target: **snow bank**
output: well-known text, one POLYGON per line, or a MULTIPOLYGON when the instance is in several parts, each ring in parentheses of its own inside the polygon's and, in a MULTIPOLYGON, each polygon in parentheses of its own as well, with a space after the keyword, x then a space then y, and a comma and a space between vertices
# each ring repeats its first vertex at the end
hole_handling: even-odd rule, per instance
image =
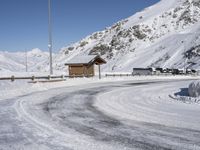
POLYGON ((188 80, 192 79, 193 80, 197 78, 198 77, 182 76, 145 76, 125 77, 104 77, 103 75, 101 80, 98 79, 98 76, 97 76, 93 78, 80 78, 70 79, 66 79, 66 81, 60 82, 39 83, 33 84, 27 82, 31 80, 17 80, 13 82, 9 81, 0 81, 0 100, 7 99, 23 95, 28 94, 35 92, 49 90, 49 89, 65 87, 74 86, 79 86, 83 84, 87 84, 91 83, 95 84, 98 83, 111 82, 130 81, 134 81, 159 80, 180 80, 184 79, 188 80))
POLYGON ((190 83, 188 90, 189 96, 194 97, 199 97, 200 95, 200 81, 198 81, 190 83))

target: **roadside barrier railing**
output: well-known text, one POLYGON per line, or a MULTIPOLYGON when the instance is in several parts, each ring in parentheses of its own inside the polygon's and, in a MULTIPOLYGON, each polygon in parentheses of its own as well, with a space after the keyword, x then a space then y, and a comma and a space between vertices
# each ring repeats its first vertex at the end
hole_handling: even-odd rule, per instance
POLYGON ((13 82, 16 80, 29 80, 33 81, 40 80, 52 81, 61 80, 65 80, 67 78, 80 78, 87 77, 85 78, 89 77, 93 77, 91 76, 78 75, 66 76, 67 75, 53 76, 50 75, 46 76, 34 76, 22 77, 11 75, 13 76, 7 77, 0 77, 0 81, 7 80, 9 80, 13 82))

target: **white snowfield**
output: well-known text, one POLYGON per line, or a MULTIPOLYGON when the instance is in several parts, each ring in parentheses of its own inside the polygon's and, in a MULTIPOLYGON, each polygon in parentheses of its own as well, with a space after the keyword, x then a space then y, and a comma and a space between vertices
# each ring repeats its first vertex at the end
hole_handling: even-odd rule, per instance
POLYGON ((198 79, 197 77, 187 77, 182 76, 178 77, 151 77, 119 78, 107 78, 102 80, 92 79, 70 79, 64 82, 58 83, 36 84, 32 85, 23 83, 0 84, 0 122, 0 149, 5 150, 65 150, 128 150, 139 149, 150 150, 155 149, 196 150, 200 149, 200 119, 198 114, 200 113, 200 105, 196 103, 187 104, 170 97, 183 96, 186 94, 184 88, 187 88, 190 83, 198 79), (20 85, 29 90, 24 91, 21 89, 9 91, 8 87, 20 85), (7 86, 8 89, 3 91, 3 86, 7 86), (7 94, 1 95, 7 91, 7 94), (8 96, 10 92, 12 95, 8 96))

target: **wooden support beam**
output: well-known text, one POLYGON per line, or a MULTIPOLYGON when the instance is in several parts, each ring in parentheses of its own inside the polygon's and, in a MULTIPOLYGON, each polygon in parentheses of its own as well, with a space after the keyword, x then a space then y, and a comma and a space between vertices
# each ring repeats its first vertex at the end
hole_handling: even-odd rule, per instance
POLYGON ((101 71, 100 64, 98 65, 99 71, 99 79, 101 79, 101 71))

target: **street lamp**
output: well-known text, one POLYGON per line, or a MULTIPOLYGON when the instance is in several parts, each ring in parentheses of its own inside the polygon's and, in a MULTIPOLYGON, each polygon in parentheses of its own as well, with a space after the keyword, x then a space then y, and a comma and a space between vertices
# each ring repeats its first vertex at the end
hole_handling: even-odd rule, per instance
POLYGON ((52 60, 52 32, 51 17, 51 0, 48 0, 48 28, 49 38, 49 42, 48 46, 50 55, 49 62, 50 60, 50 75, 54 74, 53 73, 52 60))

